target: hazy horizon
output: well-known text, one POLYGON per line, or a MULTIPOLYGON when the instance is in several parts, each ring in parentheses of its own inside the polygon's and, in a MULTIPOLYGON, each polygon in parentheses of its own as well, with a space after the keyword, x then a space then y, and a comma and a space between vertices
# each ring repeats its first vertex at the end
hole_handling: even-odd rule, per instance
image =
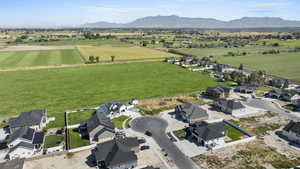
POLYGON ((117 23, 127 23, 143 17, 162 15, 160 16, 177 15, 182 17, 205 18, 212 18, 225 21, 242 18, 243 17, 279 17, 290 20, 300 20, 300 16, 298 12, 300 8, 300 2, 296 0, 172 0, 166 0, 162 2, 157 0, 148 1, 148 0, 142 2, 135 0, 117 0, 113 1, 101 0, 62 0, 64 1, 52 0, 39 1, 37 0, 27 0, 25 1, 5 1, 1 2, 0 13, 0 26, 5 27, 50 27, 75 26, 86 23, 97 22, 101 21, 117 23))

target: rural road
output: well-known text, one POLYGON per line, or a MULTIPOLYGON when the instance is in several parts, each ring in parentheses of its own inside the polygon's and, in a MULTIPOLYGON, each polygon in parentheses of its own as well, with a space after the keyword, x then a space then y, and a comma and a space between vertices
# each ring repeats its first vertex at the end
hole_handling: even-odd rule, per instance
POLYGON ((138 132, 145 133, 145 131, 148 131, 152 133, 153 138, 161 148, 165 150, 175 163, 178 168, 181 169, 200 169, 193 161, 183 154, 180 150, 174 143, 170 141, 166 134, 166 129, 168 125, 166 121, 162 119, 157 117, 145 116, 146 117, 141 117, 134 119, 131 123, 131 128, 136 131, 138 132))
POLYGON ((300 121, 300 117, 287 112, 276 104, 271 102, 271 101, 260 99, 256 99, 250 98, 244 103, 247 105, 253 107, 270 111, 274 112, 279 113, 287 117, 291 120, 293 120, 300 121))

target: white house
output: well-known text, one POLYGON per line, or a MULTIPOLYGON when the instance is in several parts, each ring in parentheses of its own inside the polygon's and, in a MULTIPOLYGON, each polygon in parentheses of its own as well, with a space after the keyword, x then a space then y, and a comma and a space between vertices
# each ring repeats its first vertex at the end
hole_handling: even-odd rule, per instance
POLYGON ((114 99, 111 100, 106 102, 100 105, 98 109, 96 111, 97 114, 101 114, 103 116, 110 118, 117 116, 121 113, 127 111, 127 107, 126 104, 118 100, 114 99))
POLYGON ((198 144, 207 148, 212 149, 218 146, 224 145, 226 136, 225 137, 225 132, 227 129, 226 125, 222 122, 211 124, 209 124, 205 122, 199 122, 201 123, 196 123, 190 126, 189 130, 193 138, 195 138, 198 144))
POLYGON ((28 158, 33 156, 35 152, 35 149, 33 144, 28 143, 24 142, 20 142, 20 143, 9 150, 8 154, 8 158, 11 160, 21 158, 28 158))
POLYGON ((290 121, 288 125, 283 128, 283 133, 281 133, 289 139, 289 140, 297 143, 300 144, 300 122, 298 122, 290 121))

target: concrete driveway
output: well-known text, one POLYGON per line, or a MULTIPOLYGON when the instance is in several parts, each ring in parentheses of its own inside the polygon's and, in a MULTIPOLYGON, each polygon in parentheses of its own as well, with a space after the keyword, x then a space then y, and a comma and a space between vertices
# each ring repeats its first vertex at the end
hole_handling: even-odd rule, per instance
POLYGON ((145 131, 148 131, 152 133, 153 138, 157 143, 169 156, 175 163, 178 168, 181 169, 200 169, 193 161, 183 154, 181 150, 172 142, 169 139, 166 134, 166 129, 168 125, 167 121, 157 117, 147 116, 143 117, 140 117, 135 119, 131 122, 131 126, 133 130, 143 133, 145 133, 145 131))
POLYGON ((256 108, 263 109, 274 112, 279 113, 285 116, 291 120, 293 120, 300 121, 300 117, 294 114, 292 114, 287 112, 278 105, 273 101, 273 102, 269 100, 265 99, 258 99, 248 98, 246 102, 244 103, 248 106, 250 106, 256 108))

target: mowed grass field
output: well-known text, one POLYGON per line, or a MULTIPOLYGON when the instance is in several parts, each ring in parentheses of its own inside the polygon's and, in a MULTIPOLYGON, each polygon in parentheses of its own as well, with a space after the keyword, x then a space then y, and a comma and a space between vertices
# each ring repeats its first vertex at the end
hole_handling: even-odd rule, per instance
POLYGON ((133 98, 143 99, 156 97, 171 96, 182 93, 187 93, 204 90, 209 86, 213 86, 221 84, 205 75, 183 69, 177 66, 162 62, 144 62, 142 63, 114 64, 110 65, 99 65, 95 66, 37 70, 32 70, 8 72, 0 72, 0 113, 0 118, 12 116, 27 110, 44 108, 48 109, 49 114, 77 108, 96 106, 110 99, 116 98, 124 101, 128 101, 133 98))
POLYGON ((77 48, 80 52, 82 56, 83 56, 88 60, 89 55, 90 56, 99 56, 100 58, 100 62, 106 62, 111 61, 111 56, 115 56, 115 61, 137 60, 155 59, 160 58, 164 58, 168 56, 172 56, 174 55, 166 52, 163 52, 156 50, 145 48, 135 46, 129 47, 117 47, 108 45, 98 46, 92 46, 86 45, 88 46, 83 45, 85 46, 77 46, 77 48))
POLYGON ((4 52, 0 52, 0 67, 20 67, 39 66, 57 65, 66 64, 76 64, 83 63, 82 59, 79 52, 77 50, 73 49, 69 49, 67 50, 51 50, 29 51, 20 51, 4 52))
POLYGON ((227 52, 238 52, 243 53, 241 52, 246 52, 249 54, 258 54, 268 50, 274 49, 277 50, 287 50, 290 48, 286 47, 267 47, 260 46, 262 47, 251 47, 233 48, 211 48, 193 49, 178 49, 177 51, 195 56, 203 57, 204 56, 223 56, 227 54, 229 53, 227 52))
POLYGON ((272 54, 268 55, 252 55, 246 56, 228 57, 218 58, 217 60, 221 63, 229 64, 235 66, 239 66, 240 64, 244 64, 244 68, 246 69, 253 70, 265 70, 268 74, 272 74, 273 75, 278 76, 292 80, 299 81, 300 83, 300 52, 296 53, 284 53, 273 55, 272 54))
POLYGON ((272 44, 277 43, 282 46, 295 47, 300 47, 300 40, 261 40, 262 43, 263 41, 266 42, 267 45, 271 45, 272 44))
POLYGON ((105 40, 99 39, 93 40, 75 39, 66 39, 57 41, 37 42, 26 42, 26 44, 31 45, 39 45, 54 46, 58 46, 63 45, 61 46, 70 45, 103 45, 120 46, 129 46, 129 45, 125 43, 118 40, 111 40, 109 39, 105 40))

